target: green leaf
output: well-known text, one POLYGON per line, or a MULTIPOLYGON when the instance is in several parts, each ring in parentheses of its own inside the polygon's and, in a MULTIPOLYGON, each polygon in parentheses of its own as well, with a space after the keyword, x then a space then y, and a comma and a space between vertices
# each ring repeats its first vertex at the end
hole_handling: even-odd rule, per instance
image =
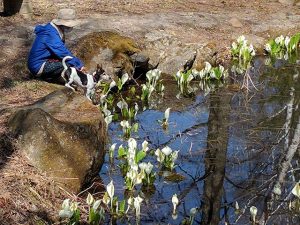
POLYGON ((125 199, 121 201, 119 207, 119 211, 122 213, 126 212, 125 211, 125 203, 126 203, 125 199))
POLYGON ((139 124, 137 123, 136 122, 133 126, 133 131, 136 132, 138 131, 139 124))
POLYGON ((118 158, 122 158, 126 156, 127 154, 127 150, 126 152, 125 148, 121 147, 118 149, 118 158))
POLYGON ((73 223, 78 224, 79 224, 80 220, 80 212, 78 208, 74 213, 70 220, 70 223, 68 224, 75 224, 73 223))
POLYGON ((138 162, 145 158, 146 154, 147 153, 142 150, 140 151, 136 154, 136 159, 135 160, 137 164, 138 162))
POLYGON ((114 114, 112 119, 114 120, 112 121, 117 121, 119 119, 119 115, 118 114, 114 114))
POLYGON ((131 95, 134 95, 136 92, 136 90, 134 86, 132 86, 129 91, 131 95))

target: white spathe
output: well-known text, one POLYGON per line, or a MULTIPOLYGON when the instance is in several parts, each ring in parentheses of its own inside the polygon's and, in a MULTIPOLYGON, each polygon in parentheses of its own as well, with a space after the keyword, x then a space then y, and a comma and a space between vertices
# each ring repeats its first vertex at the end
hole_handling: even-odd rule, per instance
POLYGON ((114 194, 114 185, 112 180, 107 186, 107 192, 111 200, 112 201, 114 194))

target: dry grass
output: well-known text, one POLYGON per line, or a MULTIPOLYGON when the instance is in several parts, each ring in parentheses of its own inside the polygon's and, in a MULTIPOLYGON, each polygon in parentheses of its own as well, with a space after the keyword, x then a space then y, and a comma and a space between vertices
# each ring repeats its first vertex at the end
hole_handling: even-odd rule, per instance
POLYGON ((70 193, 65 190, 52 180, 46 174, 39 171, 27 162, 26 157, 19 151, 14 151, 10 156, 6 156, 6 160, 5 164, 1 170, 0 177, 0 217, 1 219, 0 224, 6 225, 25 224, 60 224, 58 213, 61 207, 62 201, 67 198, 80 203, 79 207, 82 214, 82 220, 83 222, 87 220, 88 209, 85 203, 85 199, 87 192, 95 193, 96 196, 100 197, 103 193, 98 191, 101 185, 99 181, 95 181, 91 186, 84 191, 78 196, 70 193))
POLYGON ((49 179, 48 179, 46 175, 38 171, 24 160, 24 155, 17 151, 15 151, 8 159, 5 165, 2 169, 0 175, 1 182, 0 187, 0 218, 2 218, 2 224, 36 224, 38 221, 51 222, 57 221, 57 212, 61 204, 62 199, 69 197, 66 192, 62 190, 49 179))

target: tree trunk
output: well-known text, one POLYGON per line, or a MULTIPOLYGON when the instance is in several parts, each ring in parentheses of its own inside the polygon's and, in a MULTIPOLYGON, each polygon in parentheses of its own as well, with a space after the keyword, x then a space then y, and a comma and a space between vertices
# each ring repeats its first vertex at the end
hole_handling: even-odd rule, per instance
POLYGON ((13 15, 17 13, 19 13, 25 16, 26 17, 30 17, 32 13, 32 8, 30 0, 3 0, 4 12, 4 14, 9 15, 13 15))

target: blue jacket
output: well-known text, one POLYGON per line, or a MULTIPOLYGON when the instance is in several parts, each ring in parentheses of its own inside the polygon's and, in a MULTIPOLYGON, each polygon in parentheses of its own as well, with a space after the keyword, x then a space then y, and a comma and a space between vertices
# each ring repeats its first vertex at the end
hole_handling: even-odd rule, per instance
POLYGON ((66 56, 70 56, 74 59, 68 60, 68 64, 79 69, 83 67, 83 63, 79 59, 72 55, 72 54, 66 47, 57 29, 49 23, 45 25, 38 25, 35 29, 36 37, 28 57, 28 67, 31 73, 36 75, 40 69, 43 63, 49 59, 58 59, 62 60, 66 56))

